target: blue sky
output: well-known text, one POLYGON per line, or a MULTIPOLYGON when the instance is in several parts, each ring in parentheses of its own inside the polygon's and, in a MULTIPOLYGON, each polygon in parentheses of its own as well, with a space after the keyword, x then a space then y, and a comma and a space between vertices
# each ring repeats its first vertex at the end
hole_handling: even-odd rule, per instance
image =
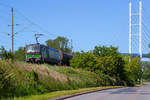
MULTIPOLYGON (((6 25, 11 24, 11 12, 10 8, 3 5, 9 5, 14 7, 15 24, 21 24, 15 27, 15 32, 24 29, 24 30, 15 35, 15 48, 16 50, 19 46, 23 46, 31 43, 35 43, 34 36, 35 33, 41 33, 45 35, 39 39, 41 43, 45 43, 45 40, 49 39, 53 39, 59 36, 64 36, 68 38, 73 40, 74 51, 78 51, 82 50, 87 51, 93 49, 95 45, 104 45, 108 46, 110 45, 117 46, 121 52, 128 52, 128 18, 129 14, 128 10, 129 0, 0 0, 0 45, 4 45, 9 50, 11 46, 10 36, 6 36, 8 35, 3 33, 6 32, 10 33, 11 28, 6 25), (32 25, 25 17, 29 18, 33 22, 41 26, 43 29, 39 29, 36 25, 32 25)), ((150 10, 149 6, 150 2, 149 0, 143 0, 143 5, 148 13, 150 10)), ((134 4, 136 5, 138 0, 134 0, 134 4)))

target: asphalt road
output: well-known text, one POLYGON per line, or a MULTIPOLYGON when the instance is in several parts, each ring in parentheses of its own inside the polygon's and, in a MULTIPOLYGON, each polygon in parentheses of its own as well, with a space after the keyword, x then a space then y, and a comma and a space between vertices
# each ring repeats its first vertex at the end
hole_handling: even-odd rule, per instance
POLYGON ((123 88, 113 89, 105 90, 101 91, 88 94, 82 95, 67 99, 65 100, 150 100, 150 83, 147 83, 141 87, 135 87, 123 88))

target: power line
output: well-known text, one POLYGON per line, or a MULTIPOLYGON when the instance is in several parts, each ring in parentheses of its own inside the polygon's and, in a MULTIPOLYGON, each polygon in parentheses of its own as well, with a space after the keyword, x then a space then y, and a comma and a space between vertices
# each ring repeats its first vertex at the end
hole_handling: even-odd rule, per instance
POLYGON ((12 6, 2 3, 0 3, 1 6, 9 8, 12 8, 12 6))
MULTIPOLYGON (((16 9, 15 8, 15 12, 22 16, 21 18, 25 19, 29 24, 29 26, 25 26, 20 30, 15 33, 16 34, 20 32, 24 32, 25 30, 31 28, 29 27, 34 26, 42 31, 44 31, 44 34, 45 32, 48 36, 51 35, 56 36, 56 34, 53 34, 48 31, 44 29, 39 25, 30 20, 30 19, 23 14, 19 11, 16 9)), ((0 5, 10 8, 13 8, 11 6, 0 3, 0 5)), ((32 31, 34 30, 30 31, 30 32, 34 32, 32 31)), ((15 34, 11 35, 14 36, 14 35, 15 34)), ((38 33, 40 33, 39 31, 38 33)), ((14 14, 14 13, 13 12, 13 14, 14 14)), ((17 19, 18 19, 18 18, 17 17, 17 19)), ((37 31, 37 30, 36 29, 36 31, 37 31)), ((6 32, 5 31, 5 33, 6 33, 6 32)), ((13 49, 13 46, 12 47, 13 49)))
MULTIPOLYGON (((24 31, 28 29, 32 26, 34 26, 42 31, 44 31, 44 34, 45 32, 48 36, 51 35, 56 36, 56 34, 53 34, 46 30, 41 27, 40 25, 36 24, 23 14, 19 11, 16 9, 15 8, 16 15, 18 13, 21 17, 21 18, 25 20, 29 23, 27 27, 27 25, 25 26, 21 29, 15 33, 14 32, 14 24, 13 20, 14 14, 12 6, 7 5, 0 3, 0 5, 8 8, 11 8, 12 18, 12 26, 11 24, 12 28, 12 36, 11 34, 12 40, 12 52, 14 52, 14 39, 14 35, 19 33, 22 32, 26 32, 24 31)), ((15 45, 16 45, 21 42, 23 42, 24 38, 23 37, 21 41, 17 39, 15 41, 19 41, 20 42, 16 42, 15 45)), ((33 32, 40 33, 36 31, 38 30, 34 31, 32 30, 29 32, 33 32)), ((7 32, 1 32, 7 34, 7 35, 11 35, 7 32)), ((2 15, 6 14, 4 15, 7 15, 7 13, 6 12, 2 15)), ((5 16, 4 19, 8 21, 8 18, 7 20, 5 16)), ((17 19, 19 18, 18 16, 17 19)), ((9 12, 8 14, 9 15, 9 12)))
POLYGON ((39 25, 30 20, 30 19, 20 12, 21 11, 16 10, 17 13, 24 17, 25 21, 26 20, 31 24, 35 26, 41 30, 45 33, 47 34, 48 32, 49 35, 53 35, 56 36, 56 34, 53 34, 48 31, 44 29, 39 25))
POLYGON ((6 20, 4 21, 8 21, 9 20, 5 17, 0 15, 1 21, 2 21, 6 20), (4 20, 3 20, 3 19, 4 19, 4 20))
POLYGON ((9 36, 11 34, 7 32, 0 31, 0 34, 4 34, 9 36))
MULTIPOLYGON (((16 34, 17 34, 21 32, 25 32, 23 31, 29 28, 29 26, 25 26, 20 30, 15 33, 16 34)), ((30 27, 31 27, 31 26, 30 25, 30 27)))

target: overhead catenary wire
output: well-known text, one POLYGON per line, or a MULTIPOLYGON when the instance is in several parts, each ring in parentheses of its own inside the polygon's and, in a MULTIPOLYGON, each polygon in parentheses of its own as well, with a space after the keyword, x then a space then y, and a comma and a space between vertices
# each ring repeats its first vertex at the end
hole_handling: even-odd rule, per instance
POLYGON ((7 17, 6 19, 6 16, 0 15, 1 21, 4 21, 7 22, 11 20, 7 17))
POLYGON ((7 8, 11 8, 13 7, 7 4, 1 3, 0 1, 0 6, 7 7, 7 8))
MULTIPOLYGON (((38 28, 34 30, 37 30, 33 32, 40 33, 41 33, 45 35, 47 37, 43 37, 45 38, 50 37, 52 35, 53 36, 57 36, 57 34, 50 33, 48 30, 46 30, 36 23, 35 23, 21 12, 16 8, 2 3, 0 3, 0 6, 6 7, 10 9, 10 8, 14 8, 15 10, 14 15, 18 15, 17 14, 22 17, 14 16, 17 17, 17 21, 20 17, 20 19, 24 19, 27 23, 30 23, 28 25, 24 26, 22 26, 24 27, 19 30, 15 32, 16 34, 22 32, 26 32, 28 29, 28 32, 32 32, 34 31, 30 29, 31 26, 36 28, 38 28), (41 31, 43 32, 40 32, 41 31)), ((6 16, 8 14, 4 12, 6 16)), ((5 32, 5 33, 9 34, 6 32, 5 32)), ((9 12, 8 15, 10 14, 9 12)))
POLYGON ((56 36, 56 34, 53 34, 48 31, 44 29, 39 25, 30 20, 30 19, 23 14, 17 9, 16 8, 16 12, 19 14, 26 20, 31 24, 35 26, 44 32, 44 34, 46 34, 56 36))
POLYGON ((17 34, 21 32, 23 32, 27 29, 33 25, 29 26, 25 26, 21 29, 18 31, 14 33, 17 34))

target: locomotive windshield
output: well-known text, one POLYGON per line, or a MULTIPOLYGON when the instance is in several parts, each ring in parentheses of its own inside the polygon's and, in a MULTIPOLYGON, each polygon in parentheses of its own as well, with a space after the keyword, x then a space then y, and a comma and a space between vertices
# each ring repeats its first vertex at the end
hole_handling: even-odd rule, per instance
POLYGON ((31 46, 27 46, 26 51, 27 53, 40 52, 40 47, 37 45, 29 45, 31 46))

